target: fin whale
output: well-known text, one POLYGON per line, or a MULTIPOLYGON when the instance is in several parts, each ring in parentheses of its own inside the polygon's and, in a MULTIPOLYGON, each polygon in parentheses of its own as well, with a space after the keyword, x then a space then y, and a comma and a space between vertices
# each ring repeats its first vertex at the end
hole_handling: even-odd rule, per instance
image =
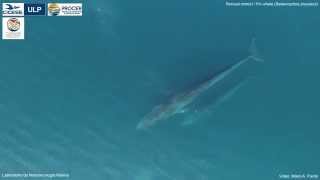
POLYGON ((136 128, 138 130, 147 130, 154 126, 161 121, 165 120, 175 115, 175 114, 183 112, 186 106, 190 104, 200 95, 214 85, 221 81, 230 74, 237 69, 242 65, 251 60, 259 62, 265 61, 259 57, 258 52, 256 46, 255 38, 253 38, 250 45, 249 50, 250 55, 243 59, 229 66, 224 69, 218 74, 214 76, 205 82, 190 90, 177 95, 170 99, 168 103, 155 106, 150 113, 146 114, 137 125, 136 128))

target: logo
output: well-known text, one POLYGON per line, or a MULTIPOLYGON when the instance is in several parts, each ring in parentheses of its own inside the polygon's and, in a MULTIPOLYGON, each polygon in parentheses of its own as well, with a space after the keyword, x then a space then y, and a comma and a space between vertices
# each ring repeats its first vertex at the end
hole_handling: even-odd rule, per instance
POLYGON ((24 3, 2 3, 2 12, 3 16, 24 16, 24 3))
POLYGON ((45 15, 46 11, 46 5, 44 4, 32 4, 26 3, 24 6, 24 10, 25 16, 41 15, 45 15))
POLYGON ((24 39, 24 17, 3 17, 2 22, 2 39, 24 39))
POLYGON ((82 3, 48 3, 48 16, 82 16, 82 3))
POLYGON ((58 16, 60 12, 61 9, 60 8, 59 4, 55 3, 48 3, 48 16, 58 16))
POLYGON ((49 16, 82 16, 83 11, 82 7, 82 3, 49 3, 45 4, 45 3, 30 2, 28 3, 2 3, 2 16, 3 14, 2 23, 2 39, 25 39, 25 23, 24 16, 45 16, 46 14, 49 16))
POLYGON ((8 30, 12 31, 13 32, 18 31, 20 28, 20 24, 21 24, 19 20, 20 19, 14 18, 10 18, 7 22, 7 26, 8 30))

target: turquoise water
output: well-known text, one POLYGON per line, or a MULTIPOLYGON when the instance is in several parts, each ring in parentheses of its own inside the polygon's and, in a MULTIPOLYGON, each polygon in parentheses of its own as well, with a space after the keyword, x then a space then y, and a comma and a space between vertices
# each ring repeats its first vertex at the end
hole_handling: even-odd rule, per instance
POLYGON ((319 121, 320 117, 318 105, 320 97, 319 75, 319 8, 226 8, 223 1, 179 1, 175 0, 153 1, 106 1, 84 2, 84 17, 26 17, 26 41, 0 41, 1 64, 0 69, 0 173, 70 173, 70 179, 85 180, 171 180, 258 179, 262 180, 279 179, 279 174, 319 174, 319 121), (239 69, 218 86, 208 91, 185 113, 158 124, 148 132, 138 132, 135 128, 142 117, 155 106, 164 102, 174 95, 193 88, 226 66, 246 57, 250 41, 254 36, 257 40, 257 45, 265 62, 260 64, 250 62, 239 69), (215 106, 215 100, 222 96, 240 81, 249 77, 248 81, 224 101, 215 106), (181 122, 190 118, 196 120, 194 124, 181 127, 181 122))

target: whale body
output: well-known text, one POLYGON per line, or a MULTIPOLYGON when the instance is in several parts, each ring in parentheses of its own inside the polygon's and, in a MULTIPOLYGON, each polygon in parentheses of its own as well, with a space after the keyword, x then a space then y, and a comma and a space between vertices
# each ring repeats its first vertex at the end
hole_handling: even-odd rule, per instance
POLYGON ((136 129, 139 130, 146 130, 154 126, 159 122, 167 119, 175 115, 175 114, 185 112, 185 107, 192 103, 195 99, 208 89, 224 79, 226 77, 241 66, 243 64, 251 60, 262 62, 263 60, 256 55, 255 39, 253 39, 250 47, 251 55, 241 60, 234 64, 227 67, 217 74, 205 82, 201 84, 193 89, 177 95, 170 99, 168 103, 158 105, 153 108, 151 112, 144 116, 141 121, 137 124, 136 129))

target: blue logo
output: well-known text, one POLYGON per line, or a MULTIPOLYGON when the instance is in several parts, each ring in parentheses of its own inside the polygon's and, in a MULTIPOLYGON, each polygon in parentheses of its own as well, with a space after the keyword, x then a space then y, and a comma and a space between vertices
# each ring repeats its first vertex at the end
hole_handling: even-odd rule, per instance
POLYGON ((29 4, 27 2, 24 6, 25 14, 25 16, 42 15, 46 15, 46 5, 44 4, 29 4))

